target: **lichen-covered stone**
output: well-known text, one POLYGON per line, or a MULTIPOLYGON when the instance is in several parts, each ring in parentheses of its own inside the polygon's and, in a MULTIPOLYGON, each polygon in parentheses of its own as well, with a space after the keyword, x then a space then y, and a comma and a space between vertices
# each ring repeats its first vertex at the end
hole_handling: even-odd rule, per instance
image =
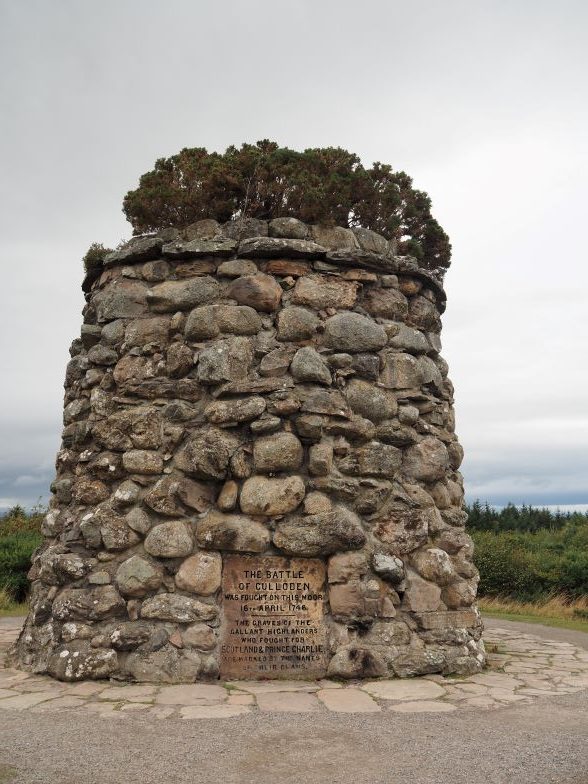
POLYGON ((123 468, 130 473, 153 475, 161 474, 163 467, 163 459, 157 452, 146 450, 129 450, 123 454, 123 468))
POLYGON ((219 295, 220 289, 219 283, 213 277, 203 276, 180 281, 166 281, 151 288, 146 295, 146 299, 150 307, 154 312, 163 313, 189 310, 197 306, 207 304, 215 301, 219 295))
POLYGON ((220 586, 221 580, 222 559, 218 553, 199 552, 187 558, 181 565, 175 576, 175 583, 180 590, 208 596, 214 594, 220 586))
POLYGON ((438 548, 431 547, 413 553, 411 557, 411 562, 420 575, 425 579, 436 583, 441 586, 445 586, 455 581, 458 577, 448 553, 438 548))
POLYGON ((362 306, 371 316, 388 319, 396 321, 402 321, 406 317, 408 310, 408 303, 406 298, 401 292, 391 288, 370 288, 367 293, 362 299, 362 306))
POLYGON ((119 616, 125 609, 125 604, 122 598, 114 586, 107 585, 90 588, 64 588, 56 597, 52 606, 52 613, 55 618, 62 621, 75 620, 85 620, 98 621, 119 616))
POLYGON ((354 353, 366 351, 376 351, 384 347, 388 341, 384 328, 368 318, 357 313, 349 312, 338 314, 330 318, 325 322, 324 341, 327 346, 336 351, 354 353))
POLYGON ((117 570, 115 577, 116 585, 119 591, 123 596, 138 597, 143 597, 156 590, 161 586, 163 579, 163 571, 152 560, 148 560, 138 555, 133 555, 122 563, 117 570))
POLYGON ((269 544, 270 536, 268 529, 261 523, 244 516, 224 514, 211 510, 198 524, 196 534, 196 541, 199 546, 208 549, 233 552, 263 552, 269 544))
POLYGON ((147 535, 144 544, 145 550, 152 556, 163 558, 170 558, 183 557, 188 555, 192 552, 193 542, 192 533, 188 524, 180 519, 167 522, 161 523, 153 527, 147 535))
POLYGON ((243 337, 235 337, 220 341, 200 352, 198 359, 197 374, 198 380, 205 384, 218 384, 228 381, 233 381, 246 378, 253 357, 251 345, 248 339, 243 337))
POLYGON ((373 442, 364 446, 349 450, 348 454, 338 462, 339 470, 345 474, 368 476, 393 477, 399 468, 402 461, 402 454, 398 448, 377 442, 373 442))
POLYGON ((381 518, 377 522, 374 532, 377 538, 388 546, 389 552, 394 555, 399 556, 416 549, 427 541, 430 521, 435 517, 429 509, 402 507, 382 512, 381 518))
POLYGON ((50 657, 48 662, 47 671, 55 678, 62 681, 71 682, 89 679, 96 679, 107 678, 118 670, 118 657, 114 650, 95 649, 90 647, 88 642, 76 640, 59 647, 55 651, 50 657))
POLYGON ((206 408, 205 413, 206 418, 211 422, 215 424, 222 424, 230 422, 238 423, 252 420, 260 416, 265 410, 267 405, 265 401, 262 397, 252 397, 244 400, 240 400, 219 401, 212 403, 206 408))
POLYGON ((302 517, 289 518, 278 524, 273 539, 274 545, 279 549, 289 554, 310 557, 321 555, 327 555, 340 551, 361 548, 366 541, 366 537, 358 518, 352 513, 342 507, 337 507, 330 512, 302 517))
POLYGON ((402 464, 402 471, 408 477, 422 481, 431 482, 441 479, 449 468, 449 457, 445 445, 439 440, 431 436, 427 436, 420 442, 410 447, 405 453, 402 464))
POLYGON ((215 605, 202 602, 190 597, 171 593, 162 593, 144 601, 141 607, 141 618, 183 623, 193 623, 197 621, 211 620, 219 614, 215 605))
POLYGON ((235 241, 225 237, 211 238, 198 237, 187 241, 176 241, 164 245, 162 249, 162 255, 171 259, 184 259, 214 256, 227 257, 232 255, 236 250, 237 244, 235 241))
POLYGON ((197 432, 183 447, 176 458, 176 462, 179 468, 187 473, 199 478, 214 480, 220 480, 225 478, 231 456, 235 453, 239 445, 238 439, 225 431, 211 427, 197 432))
POLYGON ((309 383, 316 383, 329 386, 332 382, 331 372, 319 353, 313 348, 309 346, 299 349, 294 356, 289 370, 297 381, 309 383))
POLYGON ((295 471, 301 467, 303 460, 303 448, 298 438, 293 433, 278 433, 260 438, 255 441, 253 452, 254 467, 257 472, 267 474, 286 471, 295 471))
POLYGON ((383 579, 395 585, 401 583, 405 575, 404 565, 402 560, 395 556, 380 552, 375 552, 372 557, 372 567, 375 573, 379 575, 383 579))
POLYGON ((253 515, 261 515, 272 517, 282 515, 295 510, 303 500, 305 493, 304 481, 298 476, 291 476, 286 478, 274 479, 262 477, 253 477, 245 481, 240 496, 240 505, 243 512, 253 515))
POLYGON ((239 255, 245 258, 319 258, 325 255, 325 249, 310 240, 276 238, 278 237, 257 237, 241 240, 239 247, 239 255))

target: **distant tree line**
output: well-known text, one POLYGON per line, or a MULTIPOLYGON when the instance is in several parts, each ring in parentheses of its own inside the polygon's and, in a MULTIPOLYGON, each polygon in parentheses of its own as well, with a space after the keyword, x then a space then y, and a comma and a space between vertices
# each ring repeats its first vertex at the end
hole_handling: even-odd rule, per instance
POLYGON ((498 532, 511 531, 521 531, 534 532, 542 529, 559 530, 569 525, 588 525, 588 513, 554 511, 544 508, 539 508, 528 505, 517 506, 511 503, 500 509, 496 509, 488 504, 477 500, 472 504, 466 506, 469 528, 478 530, 498 532))

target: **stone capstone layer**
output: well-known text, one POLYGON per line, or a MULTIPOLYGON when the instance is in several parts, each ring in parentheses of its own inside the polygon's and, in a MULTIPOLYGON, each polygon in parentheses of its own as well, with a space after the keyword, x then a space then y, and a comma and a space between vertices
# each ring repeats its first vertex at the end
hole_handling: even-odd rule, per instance
POLYGON ((463 512, 462 451, 454 432, 453 391, 439 338, 445 295, 439 281, 410 258, 395 256, 393 244, 369 230, 314 226, 286 217, 269 222, 247 219, 222 225, 210 220, 134 240, 106 257, 103 270, 86 276, 84 321, 66 370, 63 437, 49 509, 43 524, 44 543, 33 559, 30 613, 11 657, 20 667, 67 681, 107 678, 172 683, 218 678, 221 670, 222 583, 226 559, 239 555, 320 560, 324 565, 325 675, 343 678, 405 677, 434 673, 472 675, 485 664, 481 619, 474 603, 478 578, 463 512))

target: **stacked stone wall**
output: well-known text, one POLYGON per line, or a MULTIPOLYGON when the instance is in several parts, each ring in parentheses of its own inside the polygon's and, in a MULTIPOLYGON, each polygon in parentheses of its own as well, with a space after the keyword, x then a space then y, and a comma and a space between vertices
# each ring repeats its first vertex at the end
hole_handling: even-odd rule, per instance
POLYGON ((33 560, 30 614, 13 656, 22 666, 66 680, 107 677, 174 682, 218 678, 221 667, 220 636, 224 622, 221 584, 224 562, 237 553, 324 561, 325 673, 342 677, 408 676, 436 672, 474 673, 484 665, 480 617, 474 605, 477 580, 463 506, 462 451, 454 432, 453 390, 440 349, 441 315, 446 299, 439 281, 369 230, 311 226, 286 217, 271 221, 243 220, 221 225, 212 220, 134 240, 107 257, 102 271, 93 271, 83 283, 87 301, 80 338, 74 341, 66 374, 63 441, 43 532, 46 541, 33 560))

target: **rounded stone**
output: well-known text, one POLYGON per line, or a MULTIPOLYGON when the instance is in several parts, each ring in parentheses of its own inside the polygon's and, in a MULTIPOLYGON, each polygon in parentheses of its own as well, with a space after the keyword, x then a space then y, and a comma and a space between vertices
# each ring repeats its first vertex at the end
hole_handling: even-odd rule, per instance
POLYGON ((282 295, 282 289, 274 277, 261 273, 243 276, 233 281, 228 288, 227 295, 242 305, 248 305, 258 311, 271 312, 278 308, 282 295))
POLYGON ((161 523, 152 528, 147 535, 144 543, 145 549, 150 555, 163 558, 172 558, 181 557, 189 555, 192 551, 193 544, 192 533, 188 524, 180 519, 172 521, 161 523))
POLYGON ((257 472, 268 474, 277 472, 297 470, 301 467, 304 455, 302 445, 297 437, 291 433, 282 432, 257 439, 254 444, 253 451, 254 467, 257 472))
POLYGON ((338 314, 330 318, 325 322, 324 339, 325 345, 338 352, 358 353, 365 351, 378 351, 387 344, 387 336, 384 328, 370 319, 357 313, 349 312, 338 314))
POLYGON ((239 515, 224 514, 212 509, 198 524, 196 535, 197 544, 205 549, 235 552, 263 552, 269 544, 270 536, 268 529, 261 522, 239 515))
POLYGON ((145 450, 131 450, 124 453, 122 459, 124 469, 130 473, 147 474, 160 474, 163 468, 163 461, 161 456, 156 452, 145 450))
POLYGON ((302 478, 298 476, 293 476, 282 479, 273 479, 257 476, 246 480, 241 491, 240 504, 242 511, 248 514, 272 517, 285 514, 294 511, 301 503, 305 494, 305 487, 302 478))
POLYGON ((115 576, 115 582, 119 591, 123 596, 138 597, 142 597, 157 590, 163 582, 163 573, 161 569, 152 562, 138 555, 133 555, 119 566, 115 576))
POLYGON ((329 386, 332 383, 331 372, 319 353, 313 347, 307 346, 298 350, 294 356, 289 370, 297 381, 311 383, 316 383, 329 386))
POLYGON ((141 617, 145 619, 151 619, 184 623, 190 623, 203 620, 211 620, 217 616, 218 612, 216 605, 204 603, 192 598, 173 593, 162 593, 144 601, 141 607, 141 617))
POLYGON ((279 312, 277 319, 277 338, 281 341, 301 341, 310 339, 316 334, 321 323, 319 318, 312 312, 302 307, 289 306, 279 312))
POLYGON ((449 457, 447 449, 441 441, 432 436, 427 436, 418 443, 408 448, 403 457, 402 470, 407 477, 427 482, 432 482, 442 479, 445 475, 449 468, 449 457))
POLYGON ((221 556, 217 553, 201 552, 188 557, 181 565, 175 576, 175 583, 179 589, 202 595, 213 595, 220 586, 221 581, 222 561, 221 556))
POLYGON ((358 379, 352 379, 347 386, 345 394, 351 409, 356 413, 374 422, 390 419, 395 416, 398 408, 395 395, 387 390, 365 381, 358 379))

